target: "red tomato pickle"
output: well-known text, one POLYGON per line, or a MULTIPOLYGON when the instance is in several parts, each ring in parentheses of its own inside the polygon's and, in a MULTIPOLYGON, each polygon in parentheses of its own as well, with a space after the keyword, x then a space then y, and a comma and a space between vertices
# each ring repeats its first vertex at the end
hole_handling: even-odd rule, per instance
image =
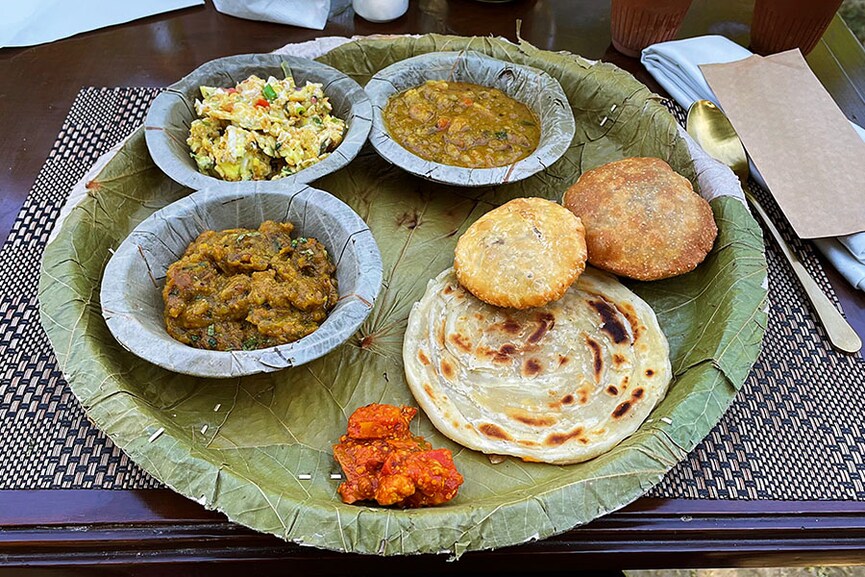
POLYGON ((409 428, 410 421, 417 413, 417 408, 379 404, 371 404, 359 408, 349 417, 347 432, 333 448, 335 457, 342 469, 346 480, 339 486, 338 491, 343 502, 350 504, 359 501, 376 501, 379 505, 412 508, 442 504, 452 499, 463 482, 463 477, 456 469, 449 449, 434 449, 423 437, 412 435, 409 428))

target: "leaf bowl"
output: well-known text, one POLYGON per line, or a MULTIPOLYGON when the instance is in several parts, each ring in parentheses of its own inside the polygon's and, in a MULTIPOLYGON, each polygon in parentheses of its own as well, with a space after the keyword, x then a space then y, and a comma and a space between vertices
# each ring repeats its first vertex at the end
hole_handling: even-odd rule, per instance
POLYGON ((234 190, 240 183, 226 181, 200 173, 191 155, 187 141, 192 121, 196 119, 194 104, 201 86, 232 86, 254 74, 264 78, 270 75, 280 78, 284 76, 283 66, 288 66, 297 84, 302 86, 307 82, 320 83, 333 108, 332 114, 346 122, 347 128, 343 141, 328 157, 313 165, 281 179, 255 181, 257 190, 288 190, 295 184, 307 183, 346 166, 359 152, 366 141, 371 125, 371 107, 370 102, 360 85, 337 69, 312 60, 276 54, 247 54, 225 57, 207 62, 162 92, 152 103, 145 121, 145 132, 147 147, 155 164, 173 180, 195 190, 206 188, 224 191, 234 190))
POLYGON ((371 101, 373 122, 370 140, 377 152, 388 161, 415 175, 437 182, 461 186, 482 186, 495 185, 522 180, 546 169, 560 158, 569 148, 575 133, 575 120, 567 97, 558 81, 545 72, 532 67, 499 60, 474 51, 465 50, 457 52, 432 52, 399 61, 381 70, 373 76, 364 88, 371 101), (405 90, 419 86, 429 80, 441 80, 465 82, 499 89, 507 95, 529 107, 541 122, 541 133, 539 145, 529 156, 512 164, 491 168, 468 168, 444 164, 424 159, 405 148, 391 137, 383 120, 383 111, 391 97, 405 90))
POLYGON ((175 372, 204 377, 233 377, 273 371, 300 365, 322 356, 347 340, 360 326, 371 310, 381 285, 382 271, 381 255, 368 227, 354 211, 338 199, 323 191, 297 184, 286 190, 263 192, 250 183, 240 183, 232 194, 207 188, 177 201, 154 213, 138 225, 113 254, 105 270, 100 295, 103 316, 111 332, 123 347, 145 360, 175 372), (335 261, 340 298, 321 326, 310 334, 292 343, 255 350, 217 351, 194 348, 172 338, 165 329, 162 292, 168 267, 182 256, 189 244, 205 230, 221 230, 240 227, 257 228, 265 219, 295 224, 294 235, 318 238, 335 261))

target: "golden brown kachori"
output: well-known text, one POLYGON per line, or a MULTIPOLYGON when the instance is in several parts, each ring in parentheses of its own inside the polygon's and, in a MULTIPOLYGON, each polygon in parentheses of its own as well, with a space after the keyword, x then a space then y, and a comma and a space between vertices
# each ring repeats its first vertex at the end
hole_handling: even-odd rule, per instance
POLYGON ((584 270, 587 253, 585 239, 585 230, 579 218, 557 203, 541 198, 518 198, 488 212, 471 225, 456 244, 454 267, 460 284, 482 301, 496 306, 522 309, 544 305, 561 297, 584 270))
POLYGON ((644 281, 662 279, 692 271, 711 251, 717 231, 710 205, 696 193, 688 180, 674 171, 665 161, 657 158, 628 158, 606 164, 586 172, 564 193, 563 204, 582 220, 585 227, 589 263, 616 274, 644 281))

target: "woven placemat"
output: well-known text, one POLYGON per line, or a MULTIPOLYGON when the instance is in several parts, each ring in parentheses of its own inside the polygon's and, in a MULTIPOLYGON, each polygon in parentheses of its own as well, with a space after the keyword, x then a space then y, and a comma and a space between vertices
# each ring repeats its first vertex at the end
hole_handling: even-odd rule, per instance
MULTIPOLYGON (((865 363, 860 357, 838 354, 830 348, 821 327, 817 325, 802 290, 774 244, 767 245, 770 291, 770 317, 762 354, 730 410, 700 445, 650 492, 651 496, 704 499, 865 500, 865 425, 860 420, 865 411, 865 363)), ((71 188, 99 156, 142 124, 148 105, 159 90, 146 88, 86 88, 80 92, 5 244, 0 251, 0 397, 0 489, 73 488, 119 489, 159 487, 158 483, 129 460, 113 443, 90 423, 57 368, 53 352, 39 323, 36 293, 41 255, 53 224, 71 188)), ((801 242, 792 234, 771 198, 752 182, 752 191, 762 199, 804 264, 827 293, 833 293, 810 244, 801 242)), ((670 106, 681 122, 683 110, 670 106)))

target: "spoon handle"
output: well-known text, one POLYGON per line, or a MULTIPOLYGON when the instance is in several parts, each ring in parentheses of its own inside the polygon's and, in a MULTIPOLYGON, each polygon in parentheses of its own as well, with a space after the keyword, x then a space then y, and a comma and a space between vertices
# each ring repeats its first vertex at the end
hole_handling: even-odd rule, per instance
POLYGON ((783 238, 759 202, 746 190, 745 195, 775 239, 805 291, 825 329, 831 343, 835 348, 848 353, 856 353, 861 349, 862 345, 861 339, 807 271, 804 266, 783 238))

